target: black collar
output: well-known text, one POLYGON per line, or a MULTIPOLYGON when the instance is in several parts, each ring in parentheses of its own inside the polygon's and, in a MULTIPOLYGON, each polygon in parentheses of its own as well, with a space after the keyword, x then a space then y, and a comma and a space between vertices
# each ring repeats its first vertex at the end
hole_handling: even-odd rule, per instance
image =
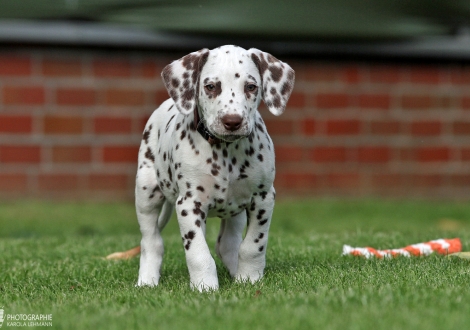
POLYGON ((201 135, 211 146, 217 144, 224 143, 229 144, 232 142, 228 142, 216 137, 211 133, 209 131, 202 120, 200 120, 197 105, 194 110, 194 125, 196 129, 201 135))

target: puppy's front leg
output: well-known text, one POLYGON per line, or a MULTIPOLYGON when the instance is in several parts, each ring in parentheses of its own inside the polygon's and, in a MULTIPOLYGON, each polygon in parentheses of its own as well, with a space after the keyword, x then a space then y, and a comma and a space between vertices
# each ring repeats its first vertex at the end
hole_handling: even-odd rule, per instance
POLYGON ((238 269, 235 278, 239 281, 244 281, 248 280, 253 283, 260 279, 263 275, 266 262, 266 251, 268 239, 268 235, 274 204, 275 192, 272 186, 270 190, 259 193, 254 197, 252 202, 247 210, 248 218, 248 227, 246 235, 239 249, 239 254, 238 269))
POLYGON ((181 197, 177 200, 176 209, 180 230, 185 252, 188 269, 190 277, 191 287, 201 291, 218 289, 218 281, 215 262, 211 255, 205 239, 204 231, 207 209, 200 204, 202 203, 187 197, 181 197))

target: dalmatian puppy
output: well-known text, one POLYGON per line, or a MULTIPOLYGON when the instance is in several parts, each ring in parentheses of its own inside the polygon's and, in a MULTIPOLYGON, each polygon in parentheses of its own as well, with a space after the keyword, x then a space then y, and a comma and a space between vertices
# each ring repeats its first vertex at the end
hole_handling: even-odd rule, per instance
POLYGON ((235 280, 255 282, 263 276, 268 235, 275 197, 273 182, 275 174, 274 147, 263 121, 257 109, 262 99, 273 115, 282 115, 293 88, 295 75, 291 67, 269 54, 256 49, 246 50, 236 46, 228 45, 211 50, 203 49, 189 54, 165 67, 162 73, 162 78, 171 98, 164 102, 151 116, 146 125, 139 151, 135 193, 136 211, 142 235, 138 286, 154 286, 158 284, 164 249, 161 234, 175 207, 192 287, 201 291, 218 289, 216 266, 205 239, 206 221, 208 217, 219 217, 222 221, 215 249, 217 254, 235 280), (241 235, 247 225, 245 238, 241 235))

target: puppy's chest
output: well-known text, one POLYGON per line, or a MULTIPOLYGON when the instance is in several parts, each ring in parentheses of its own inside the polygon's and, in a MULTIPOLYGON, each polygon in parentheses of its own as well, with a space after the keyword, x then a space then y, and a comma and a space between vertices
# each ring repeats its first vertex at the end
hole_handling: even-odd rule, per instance
POLYGON ((231 160, 222 160, 221 164, 216 163, 216 166, 210 165, 210 175, 207 174, 208 167, 201 177, 207 177, 206 183, 209 188, 205 196, 200 196, 203 201, 206 201, 209 209, 209 216, 217 216, 221 217, 228 216, 232 216, 239 213, 250 205, 253 195, 258 190, 257 186, 259 186, 264 176, 255 169, 245 163, 238 166, 232 164, 231 160))
POLYGON ((209 152, 201 152, 199 157, 195 156, 191 157, 191 152, 182 150, 182 158, 184 161, 177 167, 181 166, 181 172, 183 176, 187 176, 193 182, 199 182, 205 190, 212 191, 216 195, 220 195, 239 192, 242 196, 244 191, 250 192, 253 191, 253 187, 260 183, 266 176, 265 170, 253 156, 253 148, 250 147, 246 149, 234 146, 235 152, 226 148, 214 149, 209 152))
POLYGON ((165 153, 161 162, 156 162, 157 173, 161 181, 160 185, 163 192, 169 200, 174 201, 178 198, 190 198, 202 203, 208 207, 209 215, 223 217, 232 216, 239 213, 250 205, 253 195, 270 189, 274 178, 274 156, 271 146, 268 147, 269 140, 263 141, 255 136, 228 144, 223 143, 212 147, 196 132, 190 132, 190 139, 180 140, 178 148, 172 147, 162 149, 165 153))

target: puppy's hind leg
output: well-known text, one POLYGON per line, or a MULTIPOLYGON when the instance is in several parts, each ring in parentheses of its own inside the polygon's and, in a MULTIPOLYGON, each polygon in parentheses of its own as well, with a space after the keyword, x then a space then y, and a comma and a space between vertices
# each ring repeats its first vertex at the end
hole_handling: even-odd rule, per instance
POLYGON ((149 167, 140 167, 136 180, 135 200, 137 217, 142 235, 141 246, 141 252, 139 274, 137 285, 142 286, 146 285, 151 286, 159 285, 160 271, 164 252, 163 241, 160 232, 168 220, 171 213, 166 206, 165 199, 160 189, 153 166, 149 167))
MULTIPOLYGON (((129 250, 121 252, 115 252, 105 257, 105 259, 110 260, 116 260, 129 259, 135 257, 141 253, 141 246, 139 245, 129 250)), ((158 220, 158 226, 160 233, 168 222, 171 216, 173 210, 173 206, 167 201, 166 201, 159 215, 158 220)))
POLYGON ((243 230, 247 222, 246 212, 244 211, 239 214, 227 219, 222 219, 219 234, 216 245, 216 253, 223 262, 232 277, 236 275, 238 264, 238 253, 242 239, 243 230))

